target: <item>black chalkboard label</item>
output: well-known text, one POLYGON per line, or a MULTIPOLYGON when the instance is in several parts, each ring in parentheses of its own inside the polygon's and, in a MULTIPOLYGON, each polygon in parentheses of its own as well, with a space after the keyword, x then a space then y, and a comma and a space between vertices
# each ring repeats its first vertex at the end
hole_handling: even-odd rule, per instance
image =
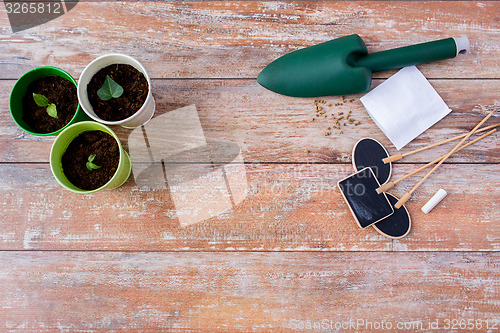
POLYGON ((393 214, 394 210, 385 193, 378 194, 376 190, 380 185, 371 168, 367 167, 348 177, 338 182, 338 186, 356 221, 361 228, 365 228, 393 214))
MULTIPOLYGON (((396 209, 392 215, 372 225, 377 231, 385 236, 390 238, 397 239, 401 238, 405 236, 409 233, 411 226, 411 219, 409 213, 404 205, 400 209, 396 209)), ((395 205, 399 199, 388 193, 387 192, 387 196, 391 204, 395 205)))
POLYGON ((383 159, 389 157, 389 155, 385 148, 377 140, 370 138, 364 138, 357 142, 353 149, 352 158, 353 164, 355 171, 361 170, 367 167, 371 168, 378 180, 380 184, 384 184, 390 179, 392 168, 391 163, 384 164, 383 159))

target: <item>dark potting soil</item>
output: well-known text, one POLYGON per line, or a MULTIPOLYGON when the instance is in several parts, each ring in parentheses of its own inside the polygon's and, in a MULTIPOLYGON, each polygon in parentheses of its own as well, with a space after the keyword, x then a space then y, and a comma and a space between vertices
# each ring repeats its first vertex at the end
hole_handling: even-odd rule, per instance
POLYGON ((146 100, 149 88, 148 83, 144 75, 132 66, 124 64, 113 64, 98 71, 91 79, 87 86, 87 90, 89 101, 96 115, 103 120, 112 121, 116 121, 125 119, 131 116, 140 109, 146 100), (101 100, 96 92, 102 87, 107 75, 122 87, 124 91, 120 97, 111 99, 106 101, 101 100))
POLYGON ((69 145, 62 157, 62 165, 64 174, 72 184, 84 190, 91 190, 96 189, 104 185, 112 178, 116 171, 118 166, 120 153, 118 145, 115 139, 107 133, 100 131, 89 131, 81 134, 74 139, 69 145), (90 171, 86 165, 90 156, 95 154, 96 156, 92 163, 102 168, 90 171))
POLYGON ((33 82, 29 85, 26 93, 23 98, 23 119, 31 128, 33 132, 44 134, 56 131, 68 124, 75 114, 78 106, 77 89, 75 85, 70 81, 64 78, 57 76, 50 76, 41 78, 33 82), (56 105, 57 114, 57 118, 51 117, 47 112, 45 107, 41 107, 36 104, 33 98, 33 93, 45 96, 48 100, 48 102, 56 105))

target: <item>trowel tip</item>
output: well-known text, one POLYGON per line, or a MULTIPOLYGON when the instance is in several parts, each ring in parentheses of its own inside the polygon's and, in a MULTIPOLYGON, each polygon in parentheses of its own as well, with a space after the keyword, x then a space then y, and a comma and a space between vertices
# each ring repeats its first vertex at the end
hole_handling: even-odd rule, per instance
POLYGON ((270 84, 269 79, 269 75, 265 74, 267 66, 266 68, 265 68, 261 71, 257 77, 257 82, 266 89, 273 90, 269 88, 270 84))

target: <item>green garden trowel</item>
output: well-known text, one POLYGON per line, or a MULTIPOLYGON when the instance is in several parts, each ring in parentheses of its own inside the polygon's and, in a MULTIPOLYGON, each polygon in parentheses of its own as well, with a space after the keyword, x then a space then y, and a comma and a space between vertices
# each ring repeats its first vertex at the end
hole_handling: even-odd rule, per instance
POLYGON ((364 93, 370 89, 372 72, 394 69, 444 59, 452 58, 461 53, 469 52, 469 42, 466 36, 445 39, 368 54, 366 46, 358 34, 353 34, 291 52, 277 59, 264 68, 257 78, 258 83, 270 90, 284 95, 298 97, 310 97, 364 93))

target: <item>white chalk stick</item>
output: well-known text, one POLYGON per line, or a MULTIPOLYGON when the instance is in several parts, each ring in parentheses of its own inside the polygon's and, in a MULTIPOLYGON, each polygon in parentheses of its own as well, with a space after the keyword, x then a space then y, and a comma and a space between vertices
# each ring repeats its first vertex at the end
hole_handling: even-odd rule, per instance
POLYGON ((440 189, 421 209, 426 214, 430 212, 440 201, 446 197, 447 193, 444 189, 440 189))

